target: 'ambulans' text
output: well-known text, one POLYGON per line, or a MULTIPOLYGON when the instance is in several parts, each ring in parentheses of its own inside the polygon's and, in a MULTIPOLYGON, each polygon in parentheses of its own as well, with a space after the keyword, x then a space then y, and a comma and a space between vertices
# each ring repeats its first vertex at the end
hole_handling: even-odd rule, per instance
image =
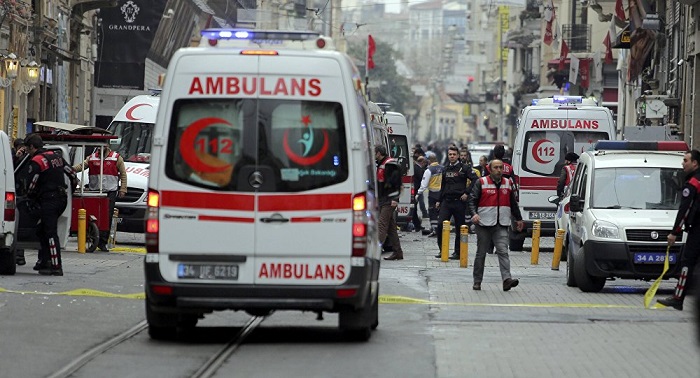
POLYGON ((534 129, 538 128, 541 129, 599 129, 599 120, 561 119, 534 119, 530 127, 534 129))
POLYGON ((217 77, 194 77, 190 85, 189 94, 210 95, 237 95, 241 94, 246 95, 295 96, 309 96, 316 97, 321 94, 321 84, 320 79, 314 78, 285 78, 245 77, 231 76, 223 77, 219 76, 217 77))
POLYGON ((345 266, 332 264, 324 265, 314 265, 299 263, 300 264, 290 263, 263 263, 260 268, 257 278, 284 279, 315 280, 340 280, 344 279, 346 275, 345 266))

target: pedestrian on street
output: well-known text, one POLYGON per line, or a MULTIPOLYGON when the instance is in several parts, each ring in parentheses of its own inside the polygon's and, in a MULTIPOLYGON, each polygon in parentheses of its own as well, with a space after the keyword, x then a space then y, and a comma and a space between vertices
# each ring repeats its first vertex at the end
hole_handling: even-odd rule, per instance
POLYGON ((472 217, 472 221, 475 225, 477 237, 477 252, 474 262, 473 281, 473 290, 481 290, 481 285, 483 278, 486 254, 494 245, 498 256, 501 277, 503 282, 503 290, 508 291, 519 284, 519 280, 511 278, 510 263, 508 252, 508 229, 511 224, 511 217, 515 218, 516 230, 522 231, 524 224, 516 199, 511 180, 503 176, 502 172, 504 164, 501 160, 495 159, 489 163, 490 172, 488 176, 480 178, 472 188, 468 201, 468 210, 472 217))
MULTIPOLYGON (((466 203, 469 191, 467 183, 471 179, 473 184, 479 179, 470 166, 466 166, 459 161, 459 150, 455 145, 448 148, 448 164, 444 169, 442 173, 442 183, 438 201, 435 206, 439 211, 437 229, 438 248, 440 249, 442 245, 442 236, 443 222, 454 218, 455 240, 454 251, 449 258, 453 260, 459 260, 460 236, 460 228, 464 224, 466 209, 466 203)), ((435 258, 440 258, 442 254, 438 253, 435 258)))
MULTIPOLYGON (((503 166, 502 176, 508 178, 512 178, 513 170, 513 166, 504 160, 505 154, 505 145, 500 144, 493 147, 493 152, 494 160, 499 160, 502 162, 503 166)), ((490 165, 487 165, 487 171, 489 171, 490 165)))
POLYGON ((488 163, 488 159, 486 155, 482 155, 479 159, 479 164, 478 168, 480 172, 480 177, 485 177, 488 173, 487 165, 488 163))
POLYGON ((107 230, 101 230, 99 237, 98 248, 102 251, 109 252, 107 245, 112 223, 114 210, 117 197, 123 198, 127 191, 127 175, 123 158, 116 151, 111 151, 109 147, 103 147, 104 151, 104 159, 100 159, 100 149, 98 148, 83 162, 73 167, 76 172, 80 172, 88 167, 88 189, 94 191, 99 191, 101 182, 103 192, 106 192, 109 200, 109 226, 107 230), (102 174, 102 180, 99 179, 102 174))
MULTIPOLYGON (((411 211, 411 217, 414 228, 414 232, 419 232, 423 230, 422 223, 422 218, 427 217, 427 209, 426 209, 422 193, 415 196, 415 204, 411 211), (418 215, 420 209, 422 217, 418 215)), ((425 171, 426 161, 425 157, 421 155, 414 155, 414 168, 413 181, 412 183, 414 192, 417 193, 421 185, 422 178, 425 171)))
POLYGON ((416 197, 417 201, 427 189, 428 191, 428 211, 430 222, 431 231, 428 235, 428 237, 433 237, 437 236, 438 212, 436 205, 438 201, 441 187, 442 174, 444 167, 438 163, 438 159, 436 154, 430 151, 427 151, 426 155, 429 164, 423 175, 420 187, 417 192, 416 197))
POLYGON ((694 149, 685 153, 682 164, 683 170, 686 175, 681 194, 681 201, 673 228, 667 238, 669 247, 673 246, 678 236, 682 236, 684 229, 688 234, 680 259, 681 273, 673 295, 656 301, 665 306, 674 308, 682 311, 685 297, 687 293, 687 289, 693 282, 693 276, 698 260, 698 254, 700 250, 700 151, 694 149))
POLYGON ((557 195, 560 199, 564 197, 565 190, 570 184, 573 178, 576 168, 579 157, 580 156, 573 152, 570 152, 565 155, 565 165, 562 170, 560 176, 558 180, 557 189, 557 195))
POLYGON ((67 187, 64 174, 68 176, 72 185, 77 184, 77 179, 72 169, 57 151, 49 151, 43 148, 43 140, 38 134, 30 134, 25 141, 26 148, 31 157, 30 165, 28 169, 29 177, 29 184, 27 190, 28 198, 36 203, 40 210, 40 221, 37 232, 41 246, 38 252, 38 262, 34 268, 42 275, 52 275, 59 276, 63 275, 59 237, 57 231, 58 219, 67 207, 67 191, 73 189, 67 187))
POLYGON ((390 256, 384 258, 384 260, 403 260, 403 254, 397 230, 397 225, 394 217, 394 213, 397 207, 402 184, 401 177, 401 170, 397 162, 392 158, 388 156, 386 147, 382 146, 375 146, 375 158, 377 165, 377 176, 379 216, 378 224, 379 238, 379 242, 383 244, 388 239, 393 250, 390 256))

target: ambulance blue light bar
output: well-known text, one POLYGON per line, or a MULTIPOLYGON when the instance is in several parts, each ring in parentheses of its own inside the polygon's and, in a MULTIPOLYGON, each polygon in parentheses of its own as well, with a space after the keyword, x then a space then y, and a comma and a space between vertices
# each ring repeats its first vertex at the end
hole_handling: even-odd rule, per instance
POLYGON ((555 95, 552 100, 554 104, 582 104, 583 102, 583 97, 581 96, 569 96, 555 95))
POLYGON ((556 95, 550 97, 535 99, 531 100, 531 106, 542 105, 558 105, 556 106, 566 105, 575 106, 579 105, 590 106, 598 106, 598 102, 594 99, 581 96, 556 95))
POLYGON ((611 151, 615 150, 618 151, 679 151, 684 152, 689 150, 687 143, 682 141, 617 141, 603 140, 596 143, 594 149, 598 151, 602 150, 611 151))
POLYGON ((313 49, 334 49, 332 39, 322 36, 320 33, 312 31, 289 31, 267 30, 229 29, 219 29, 205 29, 200 32, 202 39, 200 46, 207 44, 213 47, 250 47, 278 49, 302 49, 306 50, 313 49))

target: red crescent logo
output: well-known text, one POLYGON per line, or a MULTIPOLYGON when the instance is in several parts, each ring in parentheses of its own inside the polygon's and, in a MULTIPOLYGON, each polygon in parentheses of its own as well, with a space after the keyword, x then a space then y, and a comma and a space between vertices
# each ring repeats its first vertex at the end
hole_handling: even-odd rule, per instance
POLYGON ((533 145, 532 150, 533 159, 539 163, 542 164, 546 164, 552 161, 552 159, 546 161, 542 159, 538 156, 537 151, 540 145, 546 142, 553 143, 547 139, 543 139, 538 141, 533 145))
POLYGON ((288 143, 288 134, 289 130, 286 130, 283 137, 283 145, 285 152, 290 159, 294 162, 300 165, 307 166, 313 165, 317 163, 324 157, 328 150, 329 146, 328 135, 326 130, 322 130, 324 141, 322 146, 319 152, 314 155, 307 157, 303 157, 298 155, 293 152, 288 143))
POLYGON ((145 104, 138 104, 133 106, 127 110, 126 114, 126 118, 130 120, 134 120, 135 121, 143 119, 141 118, 137 118, 133 116, 133 112, 138 108, 143 106, 147 106, 152 107, 152 105, 143 103, 145 104))
POLYGON ((223 166, 214 166, 204 163, 197 156, 195 148, 195 141, 197 136, 201 130, 213 124, 224 124, 229 126, 233 126, 229 122, 220 118, 210 117, 200 119, 189 125, 182 134, 179 146, 181 155, 184 161, 196 172, 205 172, 210 173, 221 172, 231 167, 231 163, 223 166))

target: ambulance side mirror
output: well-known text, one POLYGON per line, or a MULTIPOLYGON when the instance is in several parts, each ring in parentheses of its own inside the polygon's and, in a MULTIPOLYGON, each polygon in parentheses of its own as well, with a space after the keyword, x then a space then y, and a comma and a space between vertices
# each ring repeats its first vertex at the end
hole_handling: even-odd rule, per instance
POLYGON ((580 212, 583 210, 584 200, 580 198, 581 197, 577 194, 572 194, 570 197, 570 202, 569 204, 570 208, 570 212, 580 212))

